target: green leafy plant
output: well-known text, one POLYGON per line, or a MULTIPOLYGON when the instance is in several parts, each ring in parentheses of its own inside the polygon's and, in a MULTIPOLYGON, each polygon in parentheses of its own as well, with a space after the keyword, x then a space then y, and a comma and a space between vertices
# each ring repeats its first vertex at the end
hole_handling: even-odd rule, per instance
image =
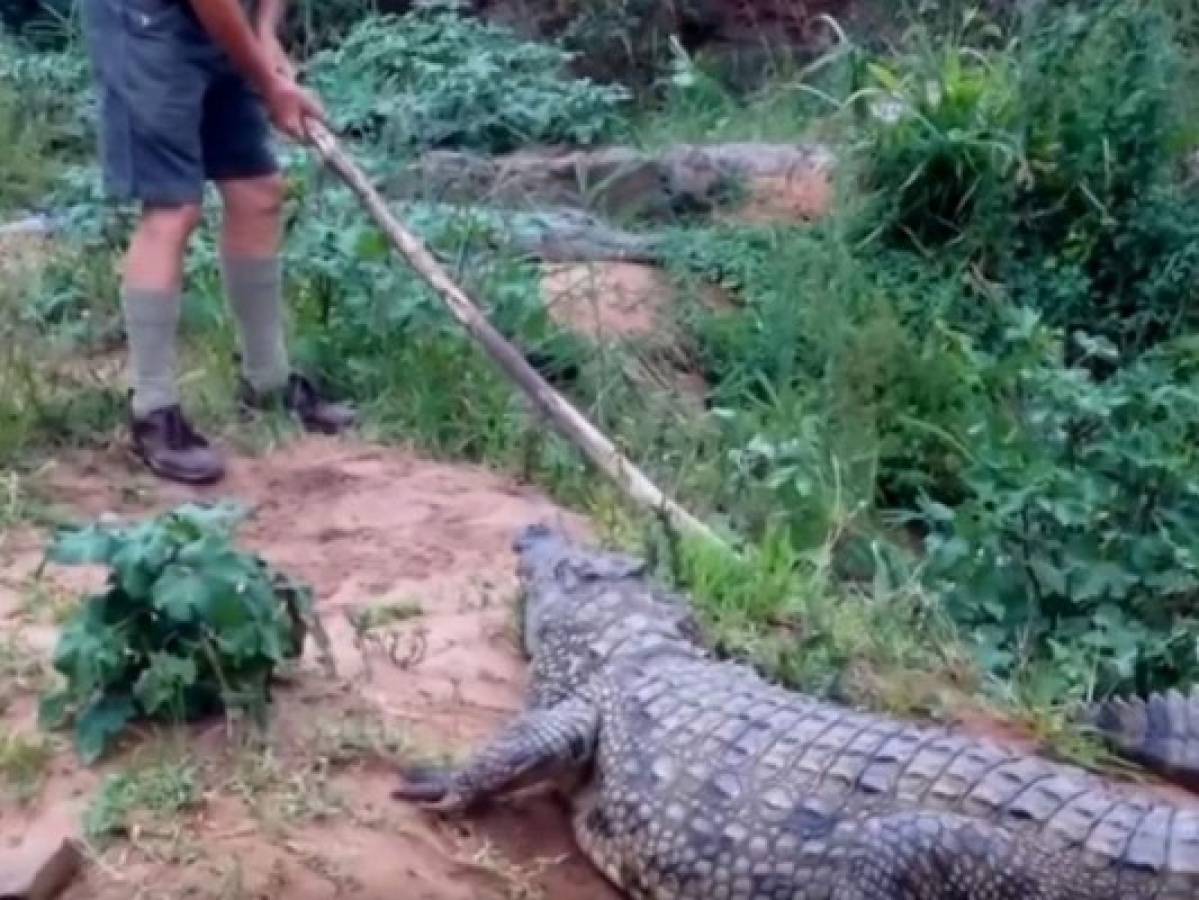
POLYGON ((1084 699, 1113 692, 1145 691, 1192 683, 1199 677, 1196 599, 1199 595, 1199 456, 1195 450, 1199 417, 1199 371, 1193 346, 1165 347, 1100 382, 1083 366, 1089 356, 1115 354, 1110 343, 1075 334, 1081 363, 1065 366, 1063 340, 1030 312, 1017 317, 1007 331, 1005 354, 977 360, 992 392, 969 436, 965 479, 970 496, 954 508, 928 502, 928 570, 945 598, 946 608, 978 646, 987 668, 1000 678, 1053 679, 1057 695, 1084 699))
POLYGON ((43 697, 39 718, 47 728, 73 721, 77 748, 85 762, 97 760, 128 724, 141 717, 182 721, 236 706, 261 719, 266 713, 271 675, 280 664, 301 654, 311 611, 311 590, 277 572, 258 556, 235 549, 231 539, 241 511, 227 504, 208 507, 187 504, 156 518, 127 528, 98 525, 60 532, 48 552, 48 559, 63 564, 104 564, 111 570, 104 591, 86 599, 77 615, 65 624, 54 654, 53 666, 66 680, 65 686, 43 697))
POLYGON ((200 778, 196 768, 188 762, 168 760, 108 776, 84 814, 83 828, 88 838, 102 845, 117 837, 126 835, 139 818, 159 821, 177 817, 199 803, 201 796, 200 778))
POLYGON ((456 2, 424 2, 404 16, 369 17, 356 24, 339 46, 316 55, 311 63, 313 78, 338 126, 362 136, 381 139, 388 149, 454 147, 500 152, 539 142, 591 143, 616 125, 616 112, 628 94, 621 88, 569 77, 564 70, 570 55, 548 44, 523 41, 511 30, 463 17, 456 2))
POLYGON ((86 57, 75 48, 43 53, 33 52, 0 32, 0 92, 11 92, 12 113, 24 127, 37 129, 44 153, 78 159, 93 152, 95 94, 91 87, 86 57))
POLYGON ((1183 112, 1182 52, 1161 2, 1138 4, 1109 0, 1084 9, 1074 3, 1038 5, 1021 18, 1010 42, 997 45, 967 30, 941 42, 927 38, 916 52, 870 67, 873 79, 856 106, 864 114, 858 158, 864 184, 877 201, 863 225, 889 243, 930 257, 950 251, 985 277, 1006 285, 1024 304, 1040 310, 1051 323, 1108 337, 1124 352, 1136 353, 1192 324, 1199 260, 1199 219, 1193 199, 1174 182, 1181 154, 1195 128, 1183 112))
POLYGON ((34 798, 39 790, 53 755, 53 748, 43 739, 0 730, 0 798, 11 799, 22 804, 34 798))

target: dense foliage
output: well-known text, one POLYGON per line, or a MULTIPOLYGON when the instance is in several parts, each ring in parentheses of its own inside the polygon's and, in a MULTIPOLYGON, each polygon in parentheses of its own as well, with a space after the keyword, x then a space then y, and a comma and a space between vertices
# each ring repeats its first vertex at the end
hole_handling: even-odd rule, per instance
POLYGON ((1098 4, 1040 7, 1027 15, 1010 43, 991 51, 972 45, 969 31, 908 58, 873 65, 872 120, 861 145, 865 184, 879 195, 877 226, 889 242, 930 254, 954 254, 1006 286, 1019 303, 1039 309, 1051 323, 1107 336, 1123 351, 1135 351, 1192 325, 1199 280, 1199 215, 1194 201, 1177 184, 1179 150, 1195 133, 1195 125, 1180 116, 1176 90, 1183 64, 1181 50, 1172 39, 1172 22, 1159 5, 1107 0, 1098 4))
POLYGON ((181 722, 228 708, 243 708, 259 718, 265 713, 272 673, 281 663, 302 653, 311 602, 310 590, 272 569, 265 561, 232 545, 232 531, 239 514, 232 506, 201 507, 189 504, 128 528, 94 525, 60 532, 48 554, 50 560, 65 564, 103 564, 111 570, 104 591, 87 598, 63 629, 52 662, 67 684, 43 698, 40 720, 49 728, 73 721, 77 748, 85 762, 95 761, 128 724, 141 717, 181 722))
POLYGON ((1112 354, 1112 347, 1079 338, 1078 362, 1063 366, 1061 341, 1027 312, 1004 335, 1008 344, 1001 356, 977 359, 993 397, 986 417, 971 430, 964 477, 969 496, 956 509, 930 502, 929 570, 942 586, 950 613, 976 638, 989 668, 1006 677, 1028 665, 1039 680, 1058 679, 1103 695, 1113 689, 1144 690, 1199 680, 1199 606, 1199 497, 1196 443, 1199 408, 1199 360, 1192 347, 1163 348, 1099 381, 1084 366, 1093 354, 1112 354))
POLYGON ((613 127, 617 106, 627 98, 623 89, 565 77, 569 55, 551 45, 527 43, 505 28, 462 17, 457 1, 427 0, 402 17, 369 17, 356 24, 336 47, 320 52, 312 62, 313 78, 338 125, 357 134, 383 140, 390 149, 456 147, 498 152, 533 143, 592 143, 613 127))
POLYGON ((1012 19, 1009 32, 969 15, 945 31, 917 31, 899 56, 847 55, 871 85, 845 101, 851 146, 846 186, 865 187, 865 204, 846 202, 834 219, 814 230, 691 229, 678 236, 680 270, 718 278, 745 300, 738 313, 693 315, 691 329, 721 412, 724 456, 713 456, 713 499, 741 531, 760 534, 782 525, 799 548, 834 540, 847 572, 880 571, 880 562, 862 558, 876 540, 878 518, 914 532, 925 552, 911 558, 912 571, 938 596, 991 675, 1047 702, 1193 683, 1199 674, 1195 629, 1195 415, 1199 392, 1192 335, 1199 279, 1199 201, 1180 179, 1196 133, 1183 112, 1184 58, 1163 5, 1116 2, 1044 4, 1012 19))

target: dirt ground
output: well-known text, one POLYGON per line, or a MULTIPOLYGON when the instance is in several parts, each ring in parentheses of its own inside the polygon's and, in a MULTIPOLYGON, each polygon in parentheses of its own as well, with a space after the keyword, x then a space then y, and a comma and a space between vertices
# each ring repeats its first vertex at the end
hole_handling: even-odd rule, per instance
MULTIPOLYGON (((329 677, 312 646, 298 672, 278 691, 269 747, 254 744, 251 731, 214 722, 179 735, 142 734, 96 771, 83 769, 65 743, 58 748, 37 798, 22 809, 0 807, 0 852, 65 830, 78 834, 80 819, 106 772, 134 769, 158 760, 199 771, 204 791, 186 811, 148 822, 94 859, 67 896, 71 900, 133 898, 409 898, 419 900, 562 897, 595 900, 616 896, 575 852, 562 802, 551 796, 515 801, 464 822, 444 821, 391 800, 396 757, 459 755, 495 729, 521 702, 525 670, 516 645, 512 614, 516 588, 510 544, 517 530, 533 521, 551 521, 584 535, 585 527, 538 495, 484 470, 422 461, 398 451, 305 437, 263 458, 235 458, 225 484, 205 491, 163 485, 134 470, 119 453, 60 463, 47 477, 55 500, 85 517, 141 515, 191 499, 235 498, 255 510, 241 537, 274 564, 311 582, 333 646, 337 677, 329 677), (369 608, 399 610, 389 626, 364 632, 351 625, 352 614, 369 608)), ((0 636, 45 659, 56 636, 49 611, 95 582, 98 572, 52 569, 41 584, 31 579, 43 549, 43 535, 22 531, 6 535, 0 543, 0 636)), ((18 682, 0 724, 13 733, 35 732, 35 693, 18 682)))

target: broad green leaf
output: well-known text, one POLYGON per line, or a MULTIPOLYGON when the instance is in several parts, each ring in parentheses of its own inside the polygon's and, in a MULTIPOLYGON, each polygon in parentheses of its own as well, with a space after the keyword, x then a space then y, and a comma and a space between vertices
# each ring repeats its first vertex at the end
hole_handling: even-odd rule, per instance
POLYGON ((390 252, 390 246, 382 233, 376 229, 362 231, 355 243, 355 254, 364 261, 379 261, 387 258, 390 252))
POLYGON ((78 696, 85 696, 98 689, 102 689, 119 680, 129 661, 129 649, 125 632, 83 617, 68 623, 63 629, 53 655, 53 664, 56 670, 66 677, 71 689, 78 696))
POLYGON ((147 528, 141 535, 139 540, 128 540, 112 555, 111 564, 124 591, 132 598, 144 600, 162 569, 170 559, 175 549, 173 540, 165 530, 160 528, 147 528))
POLYGON ((38 726, 49 731, 62 727, 68 719, 73 698, 69 690, 64 689, 47 694, 40 699, 38 710, 38 726))
POLYGON ((196 621, 208 606, 211 593, 222 589, 223 585, 190 568, 180 565, 170 565, 152 586, 151 597, 154 607, 175 622, 182 624, 196 621))
POLYGON ((56 563, 67 565, 83 565, 108 563, 120 544, 119 540, 107 529, 95 524, 79 529, 63 530, 56 535, 47 552, 47 558, 56 563))
POLYGON ((899 78, 887 68, 876 62, 867 63, 867 69, 877 82, 889 91, 896 94, 900 92, 902 88, 902 84, 899 78))
POLYGON ((76 722, 75 729, 77 749, 84 763, 89 765, 100 759, 114 738, 119 735, 137 714, 132 696, 124 693, 112 693, 98 699, 82 710, 76 722))
POLYGON ((143 671, 134 686, 134 695, 143 710, 148 714, 174 712, 186 716, 186 712, 181 705, 186 691, 197 682, 197 666, 193 660, 166 653, 151 653, 149 667, 143 671))
POLYGON ((243 505, 233 501, 223 501, 215 504, 203 504, 187 503, 176 508, 168 515, 171 522, 186 526, 192 536, 211 535, 228 536, 236 526, 246 518, 247 510, 243 505))

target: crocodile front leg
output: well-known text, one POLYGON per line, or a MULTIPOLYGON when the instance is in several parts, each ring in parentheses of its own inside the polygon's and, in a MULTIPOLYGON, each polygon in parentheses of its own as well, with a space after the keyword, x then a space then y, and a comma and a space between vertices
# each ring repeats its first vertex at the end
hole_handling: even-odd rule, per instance
POLYGON ((598 711, 588 699, 572 698, 549 708, 529 711, 512 722, 459 769, 414 768, 403 772, 405 783, 392 794, 395 798, 417 803, 436 810, 457 812, 498 795, 546 781, 570 771, 579 769, 592 758, 598 733, 598 711))

